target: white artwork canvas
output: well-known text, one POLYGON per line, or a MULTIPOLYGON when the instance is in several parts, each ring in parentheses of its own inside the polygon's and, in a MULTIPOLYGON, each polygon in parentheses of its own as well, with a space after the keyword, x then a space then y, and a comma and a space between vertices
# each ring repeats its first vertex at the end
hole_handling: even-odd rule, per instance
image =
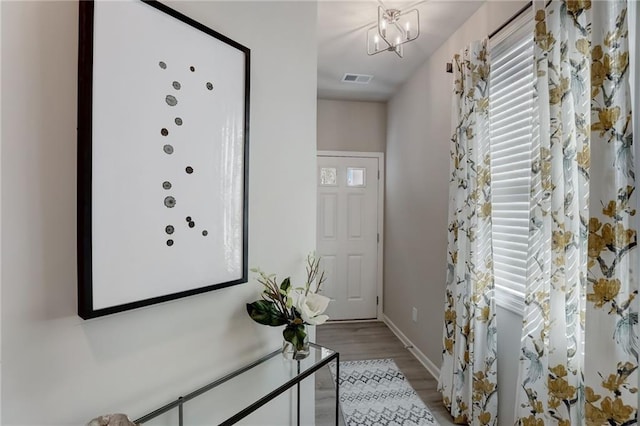
POLYGON ((79 143, 79 315, 89 318, 191 295, 246 281, 247 235, 247 174, 249 49, 159 3, 131 1, 80 2, 79 143))

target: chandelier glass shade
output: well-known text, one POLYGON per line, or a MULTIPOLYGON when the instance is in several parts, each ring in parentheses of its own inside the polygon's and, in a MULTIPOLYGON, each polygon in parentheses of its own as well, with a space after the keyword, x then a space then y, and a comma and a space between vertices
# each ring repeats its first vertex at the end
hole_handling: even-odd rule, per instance
POLYGON ((386 51, 395 52, 401 59, 403 56, 403 45, 418 38, 420 30, 419 27, 419 13, 417 9, 413 9, 406 11, 401 11, 397 9, 385 9, 381 6, 378 6, 378 17, 376 25, 370 27, 367 31, 367 53, 371 56, 386 51))

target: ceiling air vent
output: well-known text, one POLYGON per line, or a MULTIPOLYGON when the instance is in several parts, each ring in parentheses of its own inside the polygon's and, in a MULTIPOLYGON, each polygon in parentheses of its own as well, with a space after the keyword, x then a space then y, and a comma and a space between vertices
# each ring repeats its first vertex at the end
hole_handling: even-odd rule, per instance
POLYGON ((373 77, 374 76, 368 75, 345 73, 341 81, 346 83, 350 83, 367 84, 370 82, 373 77))

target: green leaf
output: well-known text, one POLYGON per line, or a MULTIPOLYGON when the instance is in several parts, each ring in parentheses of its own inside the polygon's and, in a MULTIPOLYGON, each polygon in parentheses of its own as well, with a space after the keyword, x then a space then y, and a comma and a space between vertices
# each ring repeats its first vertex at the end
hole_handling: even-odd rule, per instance
POLYGON ((291 286, 290 279, 290 277, 286 277, 282 282, 280 286, 281 291, 283 291, 285 295, 286 294, 291 286))
POLYGON ((246 304, 246 308, 249 315, 253 320, 261 324, 271 326, 279 326, 284 325, 288 322, 275 307, 275 303, 264 300, 259 300, 252 303, 246 304))
POLYGON ((284 329, 283 334, 284 339, 292 344, 297 350, 301 350, 304 345, 304 341, 307 335, 305 331, 304 325, 298 325, 296 326, 288 326, 284 329))

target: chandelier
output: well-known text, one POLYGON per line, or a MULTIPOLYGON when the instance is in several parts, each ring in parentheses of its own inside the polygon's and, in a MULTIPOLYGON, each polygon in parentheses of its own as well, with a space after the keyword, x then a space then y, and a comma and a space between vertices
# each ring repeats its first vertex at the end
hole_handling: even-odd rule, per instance
POLYGON ((417 9, 412 9, 404 12, 397 9, 385 9, 381 6, 378 6, 378 15, 377 24, 368 29, 367 34, 367 53, 371 56, 386 51, 395 52, 401 59, 403 56, 403 45, 418 38, 419 34, 419 13, 417 9))

